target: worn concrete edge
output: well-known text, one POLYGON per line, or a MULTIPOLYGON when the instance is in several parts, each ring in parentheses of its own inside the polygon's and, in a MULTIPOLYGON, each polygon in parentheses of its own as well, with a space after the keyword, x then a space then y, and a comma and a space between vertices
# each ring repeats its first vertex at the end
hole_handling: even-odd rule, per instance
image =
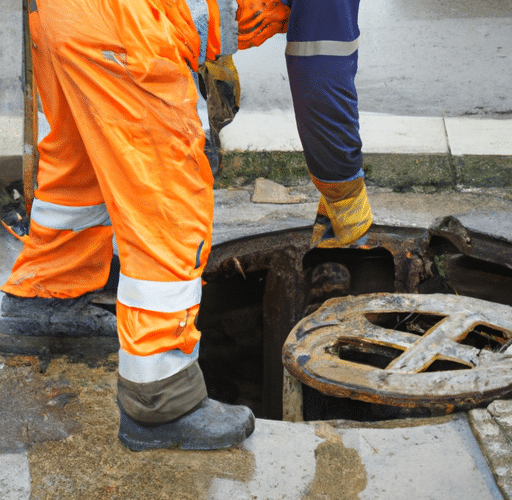
POLYGON ((498 423, 492 416, 487 409, 476 409, 468 412, 468 421, 473 433, 503 495, 506 500, 512 500, 512 443, 510 439, 498 423))
MULTIPOLYGON (((489 156, 469 155, 454 157, 448 154, 411 154, 369 153, 364 155, 363 167, 368 185, 389 188, 396 192, 405 192, 419 190, 423 192, 435 192, 445 190, 456 190, 487 189, 495 190, 498 197, 503 190, 507 198, 512 195, 512 156, 489 156)), ((266 178, 287 186, 297 185, 309 179, 303 152, 289 151, 223 151, 222 156, 222 170, 215 183, 215 188, 239 187, 252 184, 256 178, 266 178)), ((10 156, 0 156, 0 184, 6 185, 22 178, 22 157, 15 155, 10 156)))
MULTIPOLYGON (((503 189, 512 188, 512 156, 490 156, 468 155, 455 157, 448 152, 444 154, 412 154, 368 153, 363 156, 363 166, 367 183, 374 186, 390 188, 397 192, 413 191, 415 187, 422 187, 423 191, 434 192, 441 190, 488 189, 503 189)), ((290 187, 310 178, 303 153, 298 151, 222 151, 221 172, 215 183, 216 188, 238 187, 250 184, 257 178, 266 178, 290 187)))
MULTIPOLYGON (((461 419, 468 420, 465 414, 460 413, 441 417, 435 417, 428 419, 406 419, 395 421, 365 423, 342 420, 319 421, 303 422, 298 424, 289 422, 275 422, 281 429, 295 427, 300 424, 305 425, 311 429, 316 429, 319 425, 331 427, 334 431, 338 430, 379 429, 399 428, 418 427, 445 424, 451 421, 456 421, 461 419)), ((31 484, 31 480, 27 452, 14 455, 0 455, 0 464, 2 464, 3 476, 8 479, 2 484, 0 482, 0 492, 6 500, 12 498, 15 500, 24 500, 30 498, 31 484)), ((260 426, 268 421, 257 420, 260 426)), ((265 425, 261 426, 265 429, 265 425)))

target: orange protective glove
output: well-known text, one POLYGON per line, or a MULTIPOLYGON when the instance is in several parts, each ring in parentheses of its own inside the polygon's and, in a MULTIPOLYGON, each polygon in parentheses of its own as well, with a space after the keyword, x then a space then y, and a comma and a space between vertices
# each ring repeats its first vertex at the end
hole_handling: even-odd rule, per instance
POLYGON ((237 0, 238 4, 237 16, 236 17, 238 24, 238 48, 242 50, 250 48, 254 46, 258 46, 277 33, 283 33, 287 30, 290 8, 286 6, 279 0, 237 0))

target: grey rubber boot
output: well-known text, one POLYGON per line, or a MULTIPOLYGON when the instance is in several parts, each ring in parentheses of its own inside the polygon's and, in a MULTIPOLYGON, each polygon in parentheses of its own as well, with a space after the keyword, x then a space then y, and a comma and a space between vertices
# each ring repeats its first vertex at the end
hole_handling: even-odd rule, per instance
POLYGON ((121 407, 119 438, 123 445, 133 451, 140 451, 150 449, 214 450, 228 448, 241 442, 253 432, 255 425, 255 418, 250 409, 244 406, 235 406, 222 403, 206 397, 195 410, 171 422, 158 425, 150 425, 139 423, 127 416, 121 407))
POLYGON ((37 297, 31 298, 20 297, 9 294, 4 294, 0 307, 0 332, 7 335, 28 336, 34 337, 38 336, 53 337, 79 337, 98 336, 117 337, 116 315, 96 305, 91 304, 92 294, 87 294, 80 297, 71 299, 41 298, 37 297))

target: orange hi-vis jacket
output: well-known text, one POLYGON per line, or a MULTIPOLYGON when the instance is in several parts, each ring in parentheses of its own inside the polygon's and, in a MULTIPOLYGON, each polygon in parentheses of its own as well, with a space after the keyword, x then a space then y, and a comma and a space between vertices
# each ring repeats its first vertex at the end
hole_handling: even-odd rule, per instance
POLYGON ((201 275, 210 250, 213 212, 213 178, 203 149, 205 140, 197 108, 196 70, 207 59, 262 43, 265 39, 286 28, 288 9, 280 1, 240 0, 30 0, 29 16, 35 79, 51 132, 39 145, 40 156, 29 238, 2 290, 18 296, 72 298, 105 286, 112 256, 112 236, 115 232, 121 265, 117 309, 120 344, 120 374, 128 380, 141 383, 164 379, 190 364, 197 356, 197 345, 200 335, 194 325, 201 296, 201 275))

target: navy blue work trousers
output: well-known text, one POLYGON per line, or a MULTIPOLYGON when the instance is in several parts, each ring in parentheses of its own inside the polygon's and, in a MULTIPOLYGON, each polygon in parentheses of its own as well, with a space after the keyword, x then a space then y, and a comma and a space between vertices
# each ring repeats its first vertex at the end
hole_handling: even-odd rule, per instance
POLYGON ((287 38, 286 61, 298 129, 310 173, 320 181, 335 182, 345 181, 362 176, 362 144, 359 132, 359 120, 357 94, 354 82, 357 70, 359 29, 358 22, 359 0, 281 0, 291 8, 287 38))

